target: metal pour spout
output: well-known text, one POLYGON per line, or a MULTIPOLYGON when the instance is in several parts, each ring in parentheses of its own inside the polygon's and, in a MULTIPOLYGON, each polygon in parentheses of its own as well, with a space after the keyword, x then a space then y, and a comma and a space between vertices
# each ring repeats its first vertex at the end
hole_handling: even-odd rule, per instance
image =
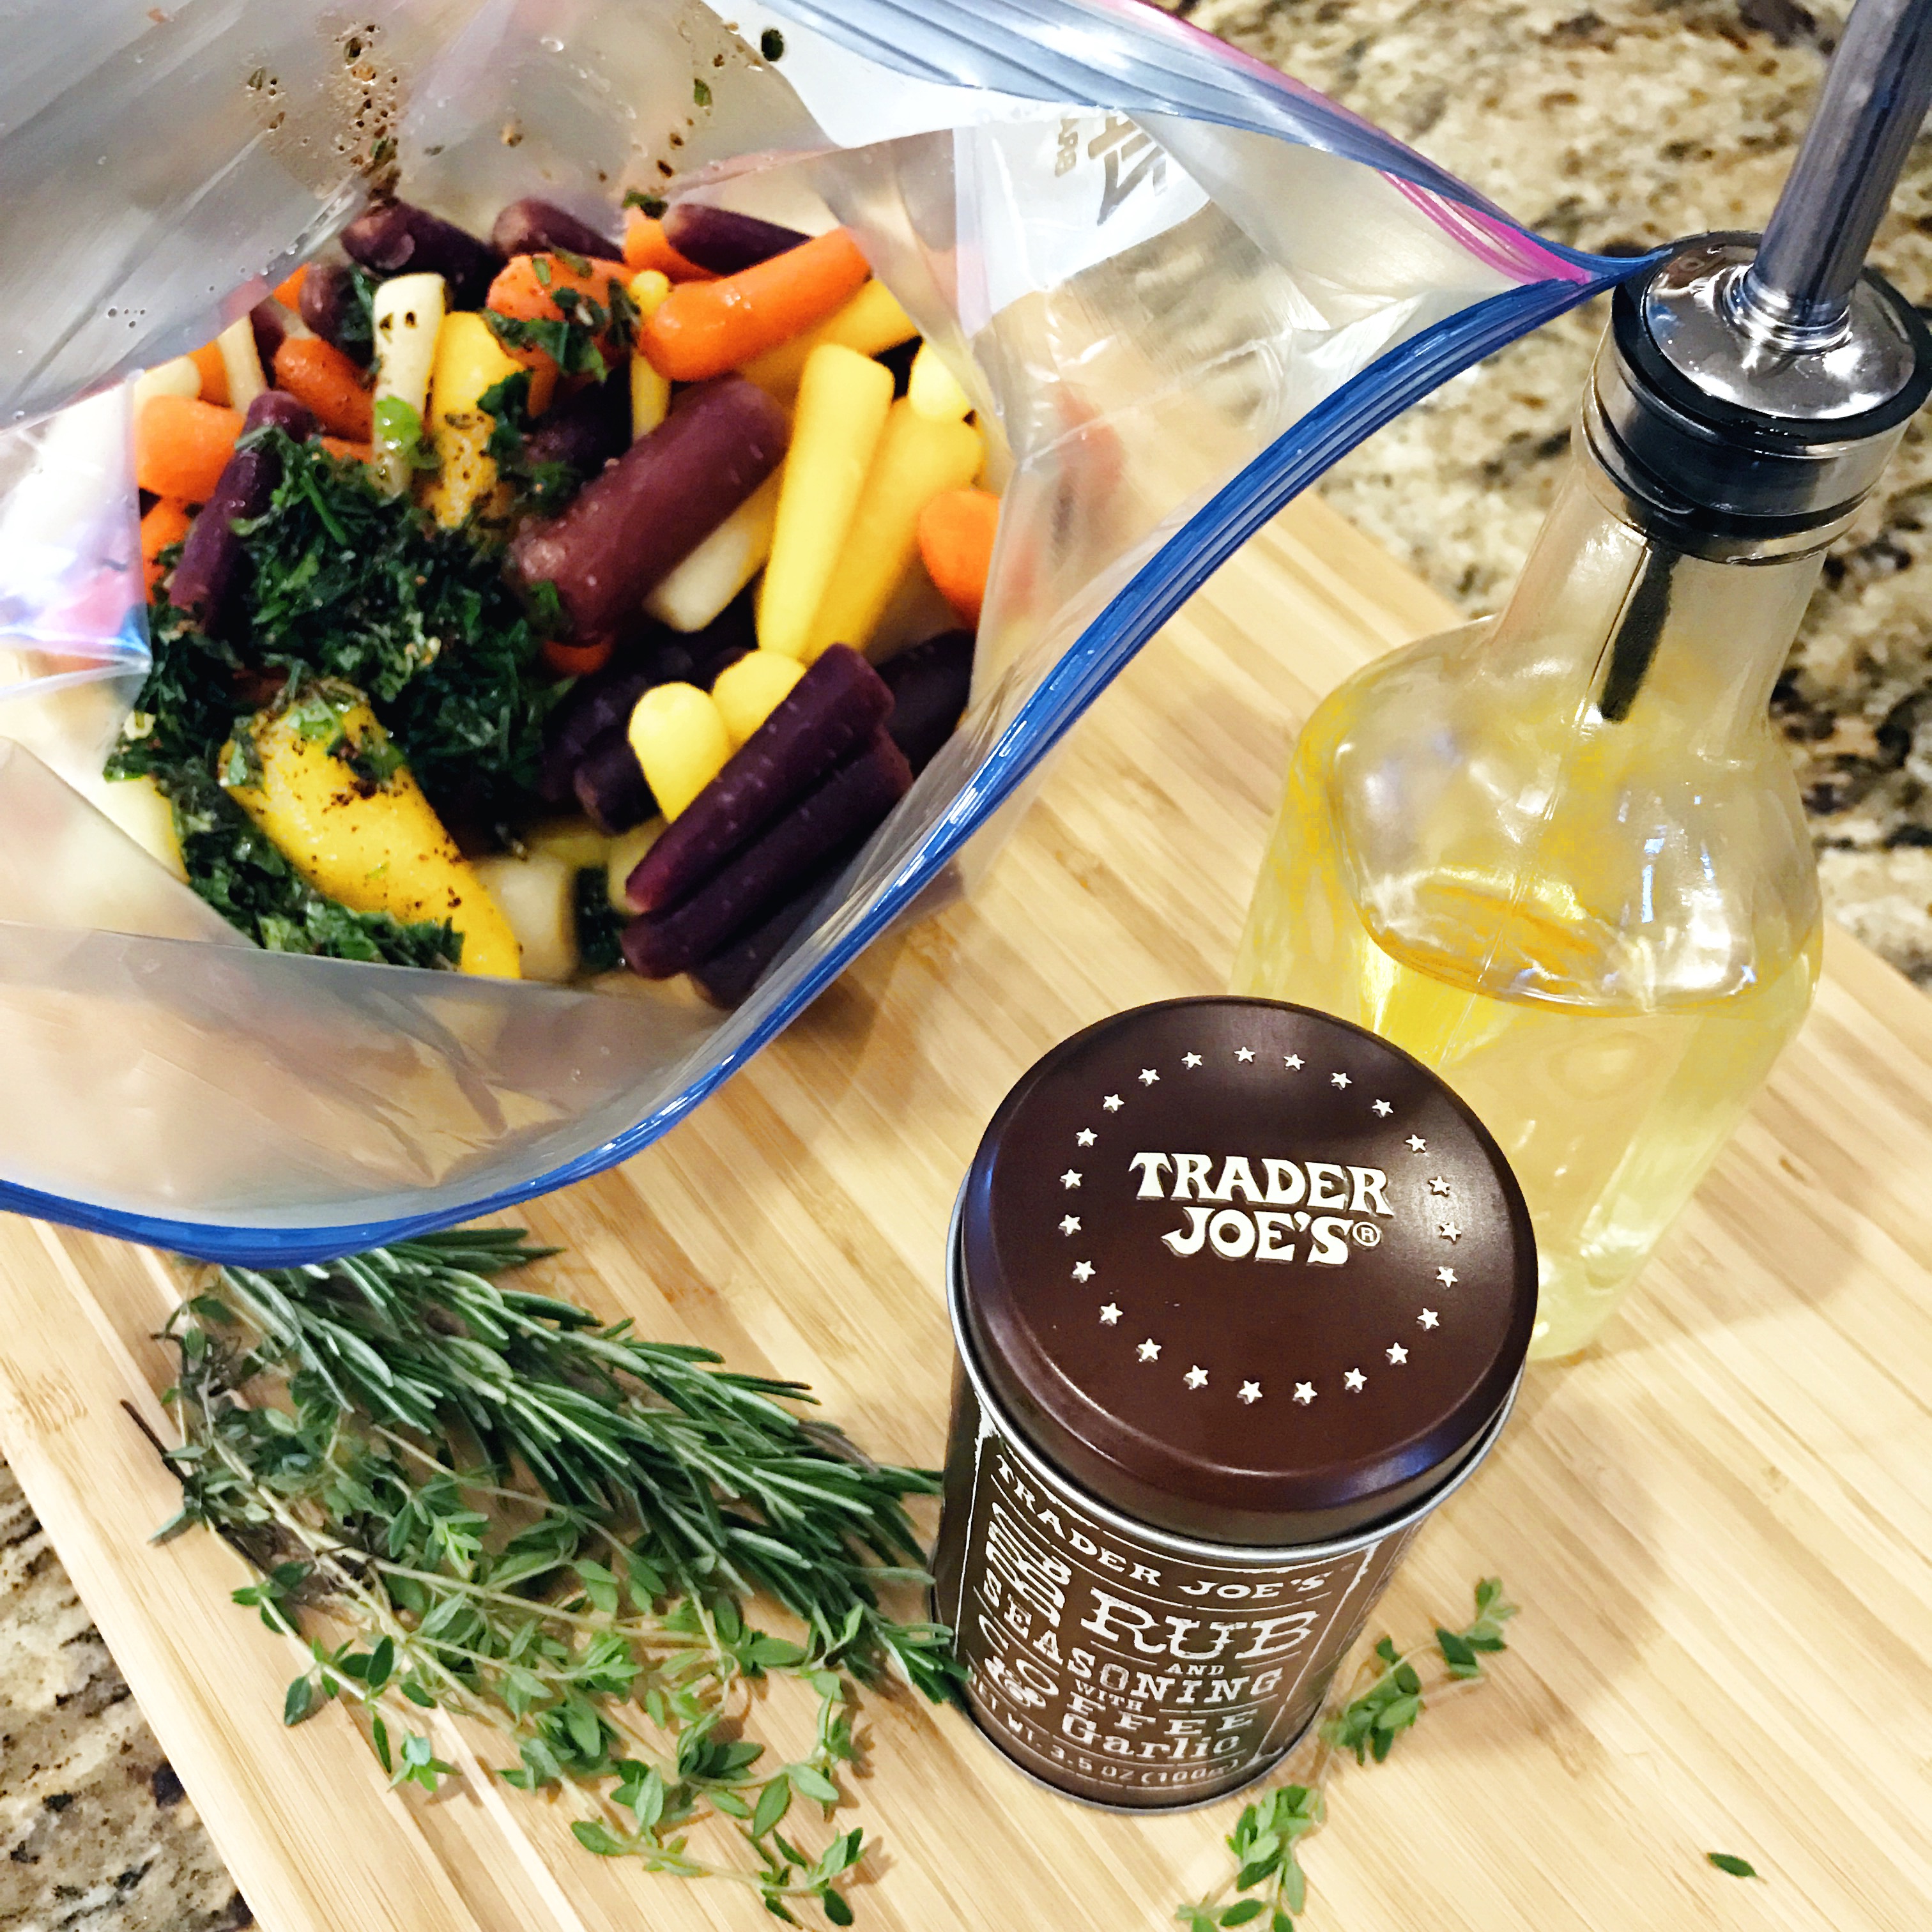
POLYGON ((1842 339, 1851 325, 1851 298, 1875 233, 1932 98, 1932 0, 1858 0, 1829 67, 1818 106, 1753 263, 1731 288, 1731 312, 1745 332, 1770 346, 1798 350, 1826 349, 1842 339))
POLYGON ((1689 238, 1617 292, 1610 332, 1584 400, 1582 428, 1592 448, 1648 522, 1712 554, 1746 554, 1770 541, 1822 543, 1876 482, 1908 419, 1932 392, 1932 334, 1905 298, 1864 261, 1932 97, 1932 0, 1858 0, 1794 166, 1765 234, 1720 233, 1689 238))

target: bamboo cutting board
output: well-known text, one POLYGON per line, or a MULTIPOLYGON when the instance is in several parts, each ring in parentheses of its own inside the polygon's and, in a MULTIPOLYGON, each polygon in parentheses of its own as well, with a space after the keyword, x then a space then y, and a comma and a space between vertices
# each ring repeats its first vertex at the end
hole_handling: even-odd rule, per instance
MULTIPOLYGON (((1526 1611, 1489 1686, 1446 1701, 1383 1768, 1345 1769, 1330 1791, 1334 1824, 1312 1846, 1309 1932, 1534 1932, 1650 1926, 1919 1932, 1932 1912, 1932 1004, 1848 940, 1832 937, 1823 992, 1806 1032, 1604 1342, 1576 1366, 1535 1369, 1499 1451, 1426 1531, 1374 1625, 1422 1636, 1438 1616, 1460 1621, 1473 1578, 1499 1571, 1526 1611), (1765 1881, 1738 1882, 1705 1863, 1712 1849, 1748 1856, 1765 1881)), ((708 1343, 737 1366, 808 1378, 863 1445, 899 1461, 939 1459, 951 1352, 939 1290, 948 1209, 980 1129, 1012 1079, 1052 1042, 1117 1008, 1222 986, 1294 724, 1329 684, 1378 649, 1451 620, 1443 605, 1313 502, 1296 507, 1200 595, 1077 732, 1023 830, 976 899, 883 945, 697 1116, 628 1166, 533 1206, 528 1223, 570 1253, 548 1268, 559 1290, 656 1336, 708 1343)), ((769 1922, 748 1894, 656 1879, 577 1850, 563 1810, 476 1778, 430 1803, 394 1797, 339 1707, 287 1733, 279 1714, 289 1656, 227 1598, 240 1563, 206 1534, 148 1548, 172 1488, 119 1405, 128 1399, 158 1425, 166 1359, 148 1340, 175 1295, 164 1263, 104 1240, 0 1221, 0 1441, 260 1923, 272 1932, 605 1932, 753 1928, 769 1922)), ((847 1813, 874 1842, 850 1897, 872 1932, 1154 1928, 1222 1874, 1235 1800, 1204 1814, 1135 1820, 1086 1810, 1023 1781, 953 1712, 868 1698, 869 1769, 847 1813)))

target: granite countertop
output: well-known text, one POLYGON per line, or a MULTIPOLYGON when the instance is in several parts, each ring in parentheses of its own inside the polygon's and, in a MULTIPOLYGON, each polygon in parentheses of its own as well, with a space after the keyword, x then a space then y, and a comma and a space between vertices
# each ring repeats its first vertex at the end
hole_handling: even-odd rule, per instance
MULTIPOLYGON (((1796 145, 1844 4, 1802 8, 1787 0, 1178 0, 1175 10, 1322 88, 1454 170, 1541 232, 1588 249, 1633 252, 1697 230, 1761 225, 1796 145)), ((0 1465, 0 1928, 8 1932, 215 1932, 253 1922, 9 1473, 0 1465)), ((1840 920, 1926 985, 1932 980, 1932 543, 1923 506, 1932 495, 1932 436, 1916 426, 1882 487, 1833 552, 1778 699, 1817 832, 1828 902, 1840 920)), ((1322 486, 1330 501, 1472 614, 1492 608, 1513 578, 1553 491, 1572 410, 1603 322, 1600 306, 1567 317, 1466 374, 1358 451, 1322 486)), ((1922 142, 1879 243, 1877 262, 1914 301, 1932 300, 1932 144, 1922 142)))

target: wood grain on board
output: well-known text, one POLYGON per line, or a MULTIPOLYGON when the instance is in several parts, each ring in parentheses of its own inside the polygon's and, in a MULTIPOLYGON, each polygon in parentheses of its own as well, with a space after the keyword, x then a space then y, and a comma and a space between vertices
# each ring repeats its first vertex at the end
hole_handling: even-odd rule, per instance
MULTIPOLYGON (((1644 1926, 1918 1932, 1932 1907, 1932 1002, 1838 934, 1811 1022, 1604 1342, 1576 1366, 1537 1368, 1498 1452, 1426 1530, 1373 1625, 1416 1634, 1462 1612, 1474 1577, 1500 1572, 1525 1611, 1490 1684, 1446 1698, 1383 1768, 1344 1769, 1331 1792, 1334 1823, 1311 1848, 1308 1932, 1594 1932, 1644 1926), (1748 1857, 1764 1880, 1740 1882, 1707 1865, 1709 1850, 1748 1857)), ((1298 505, 1199 595, 1077 730, 1022 830, 975 899, 877 948, 785 1037, 664 1142, 623 1168, 533 1205, 524 1219, 569 1252, 548 1267, 559 1290, 656 1336, 703 1341, 740 1366, 808 1378, 864 1445, 898 1460, 939 1458, 951 1352, 939 1287, 947 1211, 980 1130, 1013 1078, 1054 1041, 1119 1007, 1222 986, 1294 728, 1324 689, 1378 649, 1453 620, 1445 607, 1328 511, 1298 505)), ((170 1485, 119 1405, 130 1400, 158 1426, 167 1360, 149 1339, 176 1293, 167 1264, 103 1239, 0 1221, 0 1441, 242 1888, 268 1932, 394 1926, 418 1932, 682 1932, 770 1924, 748 1894, 658 1880, 575 1848, 565 1809, 473 1778, 432 1802, 393 1796, 340 1709, 283 1731, 284 1647, 226 1598, 242 1568, 212 1536, 145 1542, 174 1506, 170 1485)), ((1024 1782, 958 1715, 898 1698, 867 1700, 869 1767, 848 1812, 874 1843, 851 1898, 872 1932, 1154 1928, 1222 1874, 1234 1800, 1204 1813, 1135 1820, 1086 1810, 1024 1782)))

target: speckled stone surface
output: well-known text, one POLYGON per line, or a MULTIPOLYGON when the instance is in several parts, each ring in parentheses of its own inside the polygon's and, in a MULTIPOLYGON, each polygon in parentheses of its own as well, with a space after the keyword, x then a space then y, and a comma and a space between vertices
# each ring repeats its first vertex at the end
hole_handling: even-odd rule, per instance
POLYGON ((254 1922, 156 1743, 10 1471, 0 1463, 0 1925, 13 1932, 225 1932, 254 1922))
MULTIPOLYGON (((1459 173, 1541 232, 1586 248, 1634 251, 1699 229, 1761 225, 1794 149, 1844 6, 1779 0, 1183 0, 1174 9, 1334 94, 1459 173)), ((0 1466, 0 1929, 10 1932, 219 1932, 253 1922, 9 1473, 0 1466)), ((1836 546, 1780 697, 1816 829, 1828 898, 1838 916, 1925 984, 1932 978, 1932 436, 1918 426, 1854 530, 1836 546)), ((1564 319, 1463 376, 1350 458, 1324 485, 1331 501, 1472 614, 1491 609, 1513 578, 1554 488, 1572 410, 1603 321, 1589 310, 1564 319)), ((1878 245, 1877 262, 1915 302, 1932 301, 1932 145, 1922 142, 1878 245)))
MULTIPOLYGON (((1762 226, 1802 136, 1831 45, 1850 8, 1839 0, 1802 7, 1790 0, 1180 0, 1172 9, 1322 89, 1450 169, 1542 234, 1583 248, 1630 254, 1700 230, 1762 226)), ((1922 416, 1852 529, 1834 545, 1777 699, 1816 836, 1826 902, 1836 917, 1924 985, 1932 987, 1932 436, 1922 416)), ((1605 319, 1601 303, 1563 319, 1448 385, 1344 461, 1322 486, 1330 501, 1472 614, 1492 610, 1513 580, 1552 495, 1564 457, 1568 423, 1605 319)), ((1874 260, 1915 303, 1932 303, 1932 140, 1922 137, 1876 244, 1874 260)))

